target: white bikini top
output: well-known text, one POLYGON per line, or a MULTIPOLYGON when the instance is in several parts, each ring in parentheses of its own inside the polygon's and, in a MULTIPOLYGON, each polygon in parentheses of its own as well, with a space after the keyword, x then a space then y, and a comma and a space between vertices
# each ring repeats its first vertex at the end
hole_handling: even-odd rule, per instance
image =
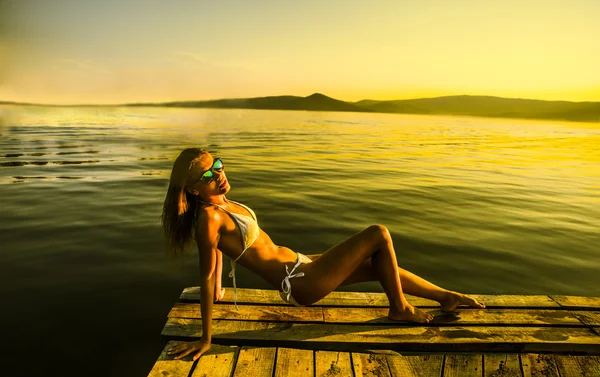
POLYGON ((243 251, 235 260, 231 260, 231 271, 228 277, 233 278, 234 294, 234 303, 237 310, 239 310, 237 303, 237 297, 235 271, 235 264, 242 256, 245 252, 254 242, 258 237, 259 233, 259 229, 256 216, 253 210, 246 206, 238 202, 231 200, 228 201, 239 205, 246 209, 252 216, 252 217, 231 212, 219 205, 211 203, 203 202, 202 203, 214 205, 225 211, 239 227, 242 240, 243 251))

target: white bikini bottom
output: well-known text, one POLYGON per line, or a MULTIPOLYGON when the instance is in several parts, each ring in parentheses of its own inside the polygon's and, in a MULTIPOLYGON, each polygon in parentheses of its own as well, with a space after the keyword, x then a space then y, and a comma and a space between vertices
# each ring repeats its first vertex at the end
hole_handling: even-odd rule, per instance
POLYGON ((290 279, 298 277, 304 277, 304 272, 293 274, 297 267, 303 263, 309 263, 313 261, 310 258, 300 253, 297 253, 298 256, 297 261, 290 272, 287 265, 285 267, 287 275, 283 280, 281 285, 282 289, 280 295, 283 300, 296 306, 302 306, 295 300, 291 294, 291 286, 290 279))

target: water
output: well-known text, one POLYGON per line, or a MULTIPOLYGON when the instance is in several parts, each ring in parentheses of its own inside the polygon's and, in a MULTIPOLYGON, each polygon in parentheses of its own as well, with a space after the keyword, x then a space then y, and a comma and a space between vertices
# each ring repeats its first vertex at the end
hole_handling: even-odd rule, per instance
MULTIPOLYGON (((276 243, 306 254, 318 254, 371 224, 384 224, 391 232, 400 265, 443 287, 470 293, 497 294, 555 294, 600 296, 600 168, 600 124, 467 117, 286 111, 100 107, 32 107, 0 106, 0 268, 4 343, 11 349, 4 356, 3 370, 14 376, 85 375, 96 376, 146 376, 163 346, 160 336, 168 312, 184 287, 199 284, 197 257, 193 253, 177 262, 165 257, 159 219, 172 162, 183 147, 203 146, 224 160, 232 189, 227 197, 248 204, 257 214, 260 225, 276 243)), ((270 288, 265 282, 240 266, 236 276, 241 287, 270 288)), ((377 282, 350 286, 347 290, 382 291, 377 282)), ((229 264, 225 262, 223 283, 229 286, 229 264)))

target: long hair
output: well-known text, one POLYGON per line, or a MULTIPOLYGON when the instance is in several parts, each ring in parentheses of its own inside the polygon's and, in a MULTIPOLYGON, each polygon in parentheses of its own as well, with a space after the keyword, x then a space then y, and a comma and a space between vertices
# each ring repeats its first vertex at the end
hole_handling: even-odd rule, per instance
POLYGON ((171 172, 169 185, 164 202, 161 218, 162 226, 167 245, 167 253, 174 257, 178 257, 184 254, 194 240, 197 218, 196 214, 200 200, 198 196, 190 194, 185 190, 191 166, 200 156, 208 152, 207 150, 198 148, 189 148, 182 151, 175 161, 171 172))

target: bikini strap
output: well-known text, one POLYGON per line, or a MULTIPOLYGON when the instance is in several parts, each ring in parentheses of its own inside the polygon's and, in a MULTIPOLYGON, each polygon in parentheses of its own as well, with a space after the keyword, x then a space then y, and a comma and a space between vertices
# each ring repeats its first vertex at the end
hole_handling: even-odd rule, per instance
POLYGON ((229 200, 229 201, 239 205, 246 209, 248 211, 255 221, 256 221, 256 216, 253 210, 252 210, 247 206, 239 202, 233 201, 234 200, 229 200))
POLYGON ((237 304, 237 293, 236 289, 237 289, 236 283, 235 272, 235 266, 236 262, 233 260, 231 260, 231 271, 228 276, 233 279, 234 293, 234 303, 236 310, 240 311, 239 310, 239 308, 237 304))
POLYGON ((220 205, 213 203, 206 202, 202 201, 199 202, 209 205, 212 205, 216 206, 221 209, 228 213, 230 213, 229 211, 220 205))

